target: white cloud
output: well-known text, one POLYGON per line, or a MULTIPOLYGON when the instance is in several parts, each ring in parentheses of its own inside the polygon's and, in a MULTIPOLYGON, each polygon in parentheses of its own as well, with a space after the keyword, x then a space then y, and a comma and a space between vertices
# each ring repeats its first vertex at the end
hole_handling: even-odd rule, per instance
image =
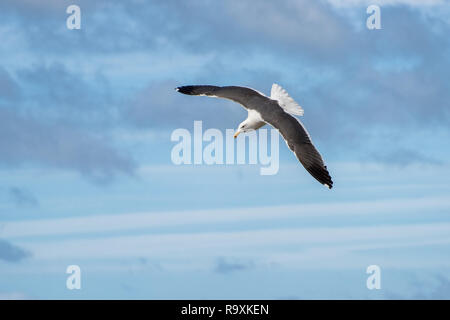
POLYGON ((219 256, 231 256, 254 260, 260 265, 278 264, 294 267, 353 267, 376 257, 386 265, 399 266, 412 263, 422 265, 450 265, 450 259, 419 259, 400 256, 387 258, 376 251, 417 248, 450 246, 450 222, 438 222, 422 224, 410 222, 411 214, 423 212, 443 212, 450 207, 450 199, 446 197, 425 198, 395 199, 390 200, 332 203, 318 203, 287 206, 214 210, 122 214, 118 215, 102 215, 56 219, 18 221, 6 223, 0 231, 0 236, 8 239, 15 238, 15 242, 33 253, 34 261, 89 260, 133 259, 140 257, 159 262, 170 268, 203 268, 219 256), (251 222, 265 222, 295 221, 300 222, 290 227, 272 227, 257 225, 251 222), (244 227, 223 230, 218 227, 231 223, 244 227), (370 222, 383 217, 389 218, 385 223, 374 225, 370 222), (372 252, 369 256, 360 252, 372 252), (304 222, 309 224, 298 228, 304 222), (393 219, 399 223, 393 224, 393 219))
POLYGON ((0 292, 0 300, 25 300, 30 299, 30 297, 23 293, 19 292, 9 292, 3 293, 5 292, 0 292))
POLYGON ((190 225, 220 224, 230 222, 242 222, 278 220, 291 218, 322 217, 332 216, 334 218, 352 215, 362 216, 388 214, 396 215, 401 214, 408 214, 415 212, 445 209, 450 208, 450 199, 446 197, 423 197, 425 198, 401 199, 392 199, 373 201, 317 203, 283 206, 204 210, 188 211, 131 213, 114 215, 101 215, 56 219, 25 220, 5 223, 0 230, 0 237, 9 238, 39 236, 88 234, 105 232, 139 230, 190 225))
POLYGON ((101 259, 111 260, 118 259, 133 259, 141 257, 161 263, 164 269, 199 269, 209 268, 208 263, 215 260, 218 256, 230 256, 240 258, 251 259, 261 266, 275 264, 290 268, 309 268, 313 267, 328 268, 355 268, 375 260, 384 266, 397 267, 450 266, 450 259, 436 252, 435 256, 439 259, 417 259, 421 248, 426 251, 431 247, 448 246, 450 242, 450 223, 434 223, 419 225, 389 225, 369 227, 365 226, 326 228, 319 227, 223 232, 152 234, 64 240, 22 242, 21 244, 33 252, 37 261, 95 261, 101 259), (407 248, 417 250, 415 256, 387 255, 382 253, 391 250, 407 248))

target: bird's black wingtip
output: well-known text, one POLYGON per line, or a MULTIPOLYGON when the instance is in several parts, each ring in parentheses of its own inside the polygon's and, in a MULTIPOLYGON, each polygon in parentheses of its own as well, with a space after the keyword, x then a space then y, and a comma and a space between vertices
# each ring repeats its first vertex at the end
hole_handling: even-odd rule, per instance
POLYGON ((174 89, 177 90, 175 91, 185 94, 190 95, 194 95, 194 91, 193 93, 194 86, 181 86, 174 89))
POLYGON ((325 180, 323 184, 327 187, 327 188, 331 190, 333 187, 333 182, 331 178, 328 173, 327 171, 327 177, 326 182, 325 180))
MULTIPOLYGON (((329 189, 331 190, 333 187, 333 182, 331 177, 326 169, 325 170, 324 175, 323 175, 318 179, 319 181, 320 182, 329 189)), ((323 167, 326 168, 326 166, 323 167)), ((316 178, 317 180, 317 177, 316 178)))

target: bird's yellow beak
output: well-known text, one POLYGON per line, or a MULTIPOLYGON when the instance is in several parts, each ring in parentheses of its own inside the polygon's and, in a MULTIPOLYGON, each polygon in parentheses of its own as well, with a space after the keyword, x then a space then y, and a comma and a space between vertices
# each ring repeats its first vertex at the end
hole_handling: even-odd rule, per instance
POLYGON ((234 138, 238 138, 236 137, 242 132, 239 130, 235 132, 234 137, 234 138))

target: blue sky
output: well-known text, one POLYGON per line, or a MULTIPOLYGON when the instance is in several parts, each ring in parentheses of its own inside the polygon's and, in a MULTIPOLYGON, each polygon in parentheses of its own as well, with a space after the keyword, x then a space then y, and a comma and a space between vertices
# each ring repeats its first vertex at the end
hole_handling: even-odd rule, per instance
POLYGON ((450 298, 450 164, 447 159, 450 153, 450 81, 450 2, 437 0, 329 1, 165 1, 107 1, 5 0, 0 5, 0 271, 0 298, 49 299, 111 298, 136 299, 304 299, 319 298, 340 299, 450 298), (172 88, 187 84, 244 85, 268 94, 274 81, 284 87, 305 110, 304 123, 325 160, 335 183, 331 192, 311 178, 280 139, 280 171, 274 176, 260 176, 258 165, 173 165, 170 156, 174 144, 169 137, 177 127, 192 130, 194 120, 203 120, 203 128, 234 129, 246 116, 245 110, 228 101, 178 95, 172 88), (366 29, 366 7, 371 4, 380 4, 382 30, 366 29), (81 266, 82 290, 66 289, 66 267, 75 264, 81 266), (366 289, 366 267, 376 263, 382 271, 381 290, 366 289), (81 30, 66 29, 66 8, 72 3, 81 6, 81 30))

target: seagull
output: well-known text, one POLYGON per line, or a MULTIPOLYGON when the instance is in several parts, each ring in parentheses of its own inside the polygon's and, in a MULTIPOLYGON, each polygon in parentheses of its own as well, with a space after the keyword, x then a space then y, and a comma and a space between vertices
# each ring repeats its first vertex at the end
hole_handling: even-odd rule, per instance
POLYGON ((241 133, 259 129, 266 124, 268 124, 277 129, 281 134, 287 145, 307 171, 317 180, 322 184, 331 189, 333 184, 332 180, 321 156, 313 144, 310 136, 302 123, 295 116, 303 116, 304 111, 300 105, 294 101, 284 89, 277 84, 272 84, 270 98, 255 89, 245 87, 233 86, 191 85, 177 87, 175 90, 183 94, 190 95, 205 96, 228 99, 240 104, 248 111, 248 117, 244 121, 240 123, 234 135, 235 139, 241 133))

